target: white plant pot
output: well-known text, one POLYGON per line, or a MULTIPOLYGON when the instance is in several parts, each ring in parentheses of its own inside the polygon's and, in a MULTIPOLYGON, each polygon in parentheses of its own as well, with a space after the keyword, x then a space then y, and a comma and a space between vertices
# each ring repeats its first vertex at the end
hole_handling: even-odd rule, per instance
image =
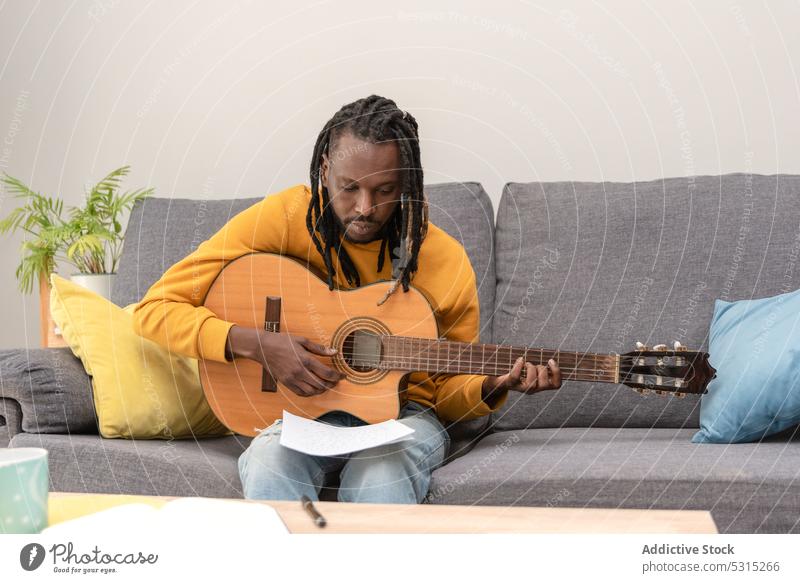
POLYGON ((70 276, 71 281, 111 301, 111 291, 114 279, 117 274, 74 274, 70 276))

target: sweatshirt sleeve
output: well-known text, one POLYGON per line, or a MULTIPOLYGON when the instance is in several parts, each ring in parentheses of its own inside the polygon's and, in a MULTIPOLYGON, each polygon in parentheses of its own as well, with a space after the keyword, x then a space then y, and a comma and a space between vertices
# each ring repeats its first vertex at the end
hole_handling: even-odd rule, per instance
MULTIPOLYGON (((437 414, 441 419, 448 421, 461 421, 481 417, 499 409, 506 401, 508 391, 504 391, 493 397, 491 405, 482 399, 482 385, 486 375, 444 374, 431 374, 420 372, 409 375, 409 383, 433 383, 434 406, 437 414)), ((448 340, 474 343, 479 341, 479 304, 475 276, 470 264, 466 275, 460 279, 462 288, 454 304, 442 313, 439 320, 440 329, 448 340)))
POLYGON ((169 268, 158 281, 154 283, 136 307, 133 314, 133 325, 136 333, 160 344, 171 351, 191 357, 226 362, 225 349, 228 331, 234 324, 221 319, 202 304, 213 281, 227 263, 252 251, 283 253, 288 241, 288 223, 282 198, 278 195, 272 195, 236 215, 209 239, 199 245, 195 251, 169 268))

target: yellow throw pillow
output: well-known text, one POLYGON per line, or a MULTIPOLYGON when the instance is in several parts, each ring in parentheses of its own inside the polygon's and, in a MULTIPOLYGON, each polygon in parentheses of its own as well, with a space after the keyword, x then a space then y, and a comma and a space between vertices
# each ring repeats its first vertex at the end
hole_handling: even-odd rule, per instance
POLYGON ((234 434, 219 422, 208 405, 200 383, 197 360, 172 353, 155 342, 139 336, 133 330, 132 315, 135 304, 122 308, 93 292, 54 274, 51 278, 51 312, 55 322, 72 351, 82 362, 92 381, 100 435, 107 438, 169 439, 175 438, 219 436, 234 434))

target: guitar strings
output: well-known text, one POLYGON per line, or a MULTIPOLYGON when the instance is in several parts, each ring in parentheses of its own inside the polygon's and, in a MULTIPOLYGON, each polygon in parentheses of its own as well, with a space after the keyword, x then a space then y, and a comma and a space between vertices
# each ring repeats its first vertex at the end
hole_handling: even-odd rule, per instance
MULTIPOLYGON (((441 350, 438 348, 435 356, 429 346, 417 347, 404 346, 399 348, 391 347, 390 355, 387 359, 401 359, 406 360, 411 359, 424 360, 428 362, 461 362, 475 364, 471 349, 458 350, 453 355, 449 349, 447 356, 441 356, 441 350), (412 349, 410 355, 408 348, 412 349)), ((567 365, 581 363, 592 363, 595 368, 609 365, 608 356, 598 355, 591 353, 576 353, 547 350, 548 355, 559 363, 567 365)), ((512 353, 508 355, 510 366, 513 366, 515 360, 521 356, 530 362, 532 358, 544 361, 543 351, 539 349, 530 350, 530 355, 526 349, 515 349, 519 354, 512 353)), ((499 360, 507 356, 498 350, 487 356, 484 351, 476 360, 494 361, 495 366, 499 366, 499 360)), ((350 352, 355 358, 375 356, 375 352, 350 352)))
MULTIPOLYGON (((596 369, 579 368, 571 367, 560 367, 562 372, 566 380, 589 381, 598 381, 605 380, 610 383, 612 378, 608 371, 600 371, 596 369)), ((356 366, 360 365, 371 369, 386 370, 405 370, 416 371, 419 370, 415 367, 405 367, 403 362, 389 361, 383 361, 382 365, 375 367, 371 361, 366 361, 362 363, 351 363, 356 366)), ((508 373, 511 369, 499 368, 490 369, 485 367, 483 370, 478 372, 466 371, 458 371, 442 370, 438 372, 448 374, 472 374, 496 376, 508 373)), ((641 376, 646 377, 661 376, 666 379, 683 378, 666 375, 657 375, 648 373, 641 376)), ((620 382, 631 377, 629 374, 624 375, 620 374, 620 382)), ((664 388, 673 389, 672 385, 659 384, 655 386, 663 386, 664 388)), ((433 372, 431 371, 418 371, 419 372, 433 372)))
MULTIPOLYGON (((391 364, 404 369, 403 365, 415 364, 441 366, 457 366, 461 365, 474 369, 479 368, 496 372, 501 371, 508 372, 513 368, 513 364, 508 366, 489 362, 482 367, 464 359, 430 358, 425 358, 403 355, 394 355, 389 358, 381 358, 378 368, 382 364, 386 365, 391 364)), ((583 373, 597 375, 609 374, 610 370, 591 367, 582 367, 565 363, 558 366, 562 371, 570 373, 583 373)), ((352 352, 353 358, 349 359, 354 366, 363 366, 375 368, 375 360, 360 358, 373 355, 365 352, 357 354, 352 352)))
MULTIPOLYGON (((428 364, 440 364, 444 363, 461 364, 465 366, 480 366, 480 360, 461 356, 441 357, 443 356, 396 354, 381 356, 380 361, 418 362, 428 364)), ((573 367, 588 370, 609 370, 609 362, 604 363, 595 360, 593 366, 589 359, 557 359, 559 368, 573 367), (587 364, 589 368, 577 366, 581 364, 587 364)), ((361 362, 375 362, 373 352, 347 352, 350 357, 361 362)), ((504 364, 495 359, 486 359, 485 365, 497 368, 503 368, 504 364)), ((516 362, 509 362, 508 367, 512 368, 516 362)), ((529 359, 525 361, 536 364, 529 359)))
MULTIPOLYGON (((521 354, 527 352, 533 355, 537 354, 542 355, 547 354, 551 356, 558 355, 573 357, 590 358, 602 358, 606 356, 616 356, 614 355, 601 355, 596 353, 586 352, 565 351, 549 349, 529 348, 518 347, 499 345, 478 345, 466 343, 450 342, 444 346, 452 346, 456 350, 460 352, 473 351, 475 346, 480 346, 495 347, 494 351, 490 350, 489 354, 496 354, 505 355, 506 351, 513 355, 517 353, 521 354)), ((437 342, 424 339, 417 341, 399 341, 395 338, 385 341, 387 345, 398 350, 404 350, 408 348, 422 350, 430 350, 435 346, 437 346, 437 342), (416 343, 418 346, 412 346, 416 343)), ((487 350, 482 348, 480 353, 484 354, 487 350)), ((441 346, 436 348, 441 351, 441 346)))
MULTIPOLYGON (((546 356, 566 365, 581 363, 588 363, 596 368, 604 366, 614 365, 613 359, 619 357, 620 364, 630 364, 641 356, 617 355, 543 349, 527 348, 499 345, 481 345, 495 347, 494 352, 490 352, 488 358, 484 349, 478 358, 485 360, 493 359, 498 364, 500 359, 504 359, 508 350, 510 361, 523 356, 528 362, 530 357, 537 357, 543 364, 546 356)), ((384 336, 386 348, 392 348, 392 355, 401 358, 423 358, 439 362, 448 360, 465 361, 465 357, 472 363, 473 357, 472 352, 474 344, 450 342, 448 346, 446 357, 438 356, 431 358, 425 352, 432 353, 432 348, 437 345, 436 354, 441 355, 442 349, 434 340, 426 339, 417 339, 409 337, 384 336), (449 346, 456 346, 456 354, 452 356, 449 346), (415 354, 406 354, 410 350, 415 354)), ((691 361, 691 353, 666 355, 668 357, 682 357, 691 361)))
MULTIPOLYGON (((420 366, 408 366, 413 364, 449 368, 454 365, 457 370, 443 370, 439 372, 451 374, 481 374, 495 376, 508 373, 513 367, 515 363, 503 364, 487 361, 483 367, 476 365, 472 358, 456 357, 437 357, 420 353, 416 355, 394 354, 387 358, 381 358, 380 364, 376 367, 373 359, 358 360, 362 357, 371 357, 375 354, 371 352, 353 353, 351 365, 384 370, 390 369, 411 370, 419 370, 420 366), (462 366, 470 370, 462 371, 457 368, 462 366), (481 372, 472 372, 479 368, 481 372)), ((579 357, 580 353, 564 353, 562 358, 558 359, 559 367, 566 377, 571 380, 600 380, 609 379, 612 374, 616 373, 615 368, 604 367, 597 361, 608 357, 583 353, 584 357, 579 357), (589 364, 589 367, 579 366, 581 364, 589 364), (593 367, 588 361, 594 361, 593 367), (578 376, 590 377, 582 379, 578 376)), ((667 374, 657 375, 653 373, 644 373, 643 376, 661 376, 665 378, 684 378, 667 374)), ((498 350, 494 355, 501 355, 498 350)), ((626 357, 630 360, 637 357, 626 357)))
MULTIPOLYGON (((458 355, 452 355, 448 357, 434 356, 421 352, 416 355, 393 353, 389 356, 382 356, 381 361, 388 361, 421 362, 435 364, 447 363, 462 364, 466 366, 477 366, 475 360, 480 363, 480 359, 474 359, 470 356, 458 355)), ((556 359, 560 368, 579 368, 583 370, 608 370, 616 364, 608 361, 606 356, 578 358, 565 354, 556 359), (580 364, 588 364, 590 368, 576 366, 580 364)), ((372 363, 375 352, 347 352, 354 360, 358 359, 363 363, 372 363)), ((501 369, 506 365, 495 358, 494 359, 486 358, 486 365, 501 369)), ((630 365, 630 360, 637 357, 629 357, 624 361, 620 359, 620 364, 630 365)), ((515 363, 516 358, 512 358, 508 365, 511 369, 515 363)), ((527 362, 536 363, 530 359, 526 359, 527 362)), ((532 354, 528 356, 539 356, 532 354)))
MULTIPOLYGON (((476 345, 451 341, 446 345, 448 356, 440 356, 441 346, 434 339, 380 335, 381 345, 392 351, 389 357, 380 357, 380 363, 376 366, 374 360, 375 352, 349 352, 353 366, 363 366, 367 368, 411 370, 419 370, 420 366, 433 366, 446 369, 440 372, 450 374, 473 374, 496 375, 508 373, 514 366, 516 358, 523 357, 529 362, 531 357, 544 362, 545 355, 556 360, 563 374, 570 380, 608 380, 612 375, 616 375, 616 362, 609 362, 609 358, 619 357, 619 364, 628 366, 639 356, 607 355, 589 353, 497 345, 481 345, 491 347, 488 358, 484 347, 477 359, 479 363, 484 360, 483 366, 476 366, 472 352, 476 345), (509 365, 501 364, 498 360, 506 358, 506 352, 509 359, 509 365), (455 347, 456 355, 450 355, 451 347, 455 347), (455 366, 455 371, 445 370, 455 366), (435 355, 432 350, 435 346, 437 350, 435 355), (462 372, 461 367, 470 369, 462 372), (479 368, 481 372, 472 372, 479 368)), ((665 378, 678 378, 673 375, 647 373, 642 376, 661 376, 665 378)))
MULTIPOLYGON (((563 373, 564 380, 583 381, 597 381, 616 382, 610 374, 605 373, 591 369, 575 369, 566 367, 561 369, 563 373)), ((497 376, 508 373, 508 369, 492 370, 486 369, 482 371, 468 372, 442 370, 441 373, 450 374, 471 374, 497 376)), ((365 366, 372 369, 387 370, 406 370, 415 371, 415 367, 409 368, 402 366, 402 363, 385 363, 385 366, 374 367, 371 363, 364 363, 365 366)), ((627 379, 630 380, 631 375, 620 375, 620 383, 627 379)), ((660 384, 655 385, 660 386, 666 389, 674 389, 673 385, 660 384)), ((676 378, 667 375, 661 375, 666 379, 676 378)), ((647 377, 658 376, 650 374, 645 374, 641 376, 647 377)), ((420 372, 432 372, 430 371, 417 371, 420 372)))

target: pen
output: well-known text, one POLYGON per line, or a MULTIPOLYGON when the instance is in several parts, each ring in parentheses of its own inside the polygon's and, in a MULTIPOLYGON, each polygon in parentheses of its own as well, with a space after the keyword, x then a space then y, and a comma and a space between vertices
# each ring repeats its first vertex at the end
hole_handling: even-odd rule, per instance
POLYGON ((318 511, 311 500, 306 495, 302 495, 301 499, 301 503, 303 507, 310 516, 314 522, 318 527, 324 527, 326 524, 326 520, 318 511))

